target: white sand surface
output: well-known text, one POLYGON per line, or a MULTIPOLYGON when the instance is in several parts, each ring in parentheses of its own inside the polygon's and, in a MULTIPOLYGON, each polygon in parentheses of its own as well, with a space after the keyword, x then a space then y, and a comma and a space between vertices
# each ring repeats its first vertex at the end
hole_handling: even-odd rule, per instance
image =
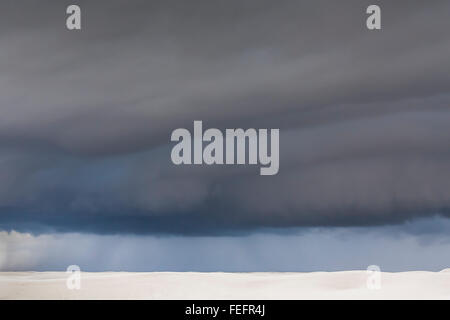
POLYGON ((294 273, 214 273, 168 272, 134 273, 122 272, 81 273, 81 289, 69 290, 66 285, 68 275, 64 272, 0 272, 0 299, 450 299, 450 268, 439 272, 425 272, 421 271, 394 273, 380 273, 380 289, 369 289, 367 285, 369 274, 364 271, 294 273))

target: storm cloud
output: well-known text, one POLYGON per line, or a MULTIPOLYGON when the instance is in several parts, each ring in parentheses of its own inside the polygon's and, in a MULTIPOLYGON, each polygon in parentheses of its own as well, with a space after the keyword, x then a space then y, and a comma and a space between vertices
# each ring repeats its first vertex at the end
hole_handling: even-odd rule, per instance
POLYGON ((450 242, 447 236, 450 229, 450 219, 431 217, 404 224, 400 226, 351 228, 347 227, 325 228, 294 228, 282 234, 262 232, 257 232, 242 237, 228 236, 166 236, 106 235, 71 233, 43 234, 39 235, 15 232, 0 232, 0 271, 65 271, 69 265, 77 264, 83 271, 148 271, 253 272, 257 271, 278 272, 362 270, 373 264, 388 272, 419 270, 439 271, 447 267, 450 259, 450 242))
POLYGON ((398 223, 414 218, 449 214, 450 192, 450 5, 449 1, 375 1, 382 7, 382 30, 367 31, 365 8, 374 1, 260 1, 132 1, 79 1, 82 11, 82 31, 65 30, 65 9, 69 2, 31 1, 2 1, 0 8, 0 223, 1 229, 40 232, 51 230, 102 233, 126 233, 233 234, 271 227, 376 225, 398 223), (191 129, 194 120, 202 120, 205 127, 228 128, 280 128, 280 172, 274 177, 259 176, 256 166, 174 166, 170 159, 170 133, 180 127, 191 129))

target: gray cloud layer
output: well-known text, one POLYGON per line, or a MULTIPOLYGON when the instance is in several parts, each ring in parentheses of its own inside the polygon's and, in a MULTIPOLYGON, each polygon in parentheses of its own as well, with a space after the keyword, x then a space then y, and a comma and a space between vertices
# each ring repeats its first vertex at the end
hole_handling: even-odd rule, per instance
POLYGON ((108 235, 83 234, 75 233, 33 235, 15 232, 0 232, 0 271, 65 271, 68 266, 76 264, 84 271, 223 271, 229 272, 282 271, 315 271, 364 270, 370 265, 376 264, 384 271, 399 271, 422 270, 439 271, 447 267, 450 260, 450 242, 447 235, 450 230, 450 219, 428 218, 398 227, 380 228, 326 228, 294 229, 283 235, 260 232, 243 237, 229 237, 225 236, 203 237, 108 235))
POLYGON ((214 233, 219 230, 231 232, 265 226, 340 225, 382 224, 438 213, 445 215, 450 207, 450 41, 450 3, 446 1, 377 1, 382 8, 383 30, 370 33, 365 27, 365 9, 372 1, 254 1, 238 2, 198 1, 186 3, 179 1, 136 1, 80 2, 83 13, 83 31, 67 32, 64 23, 66 2, 3 1, 0 10, 8 19, 0 19, 0 227, 36 230, 45 226, 68 230, 100 232, 137 232, 214 233), (192 120, 203 120, 206 127, 281 128, 280 173, 273 177, 260 177, 255 167, 176 167, 170 164, 170 132, 179 127, 192 128, 192 120))

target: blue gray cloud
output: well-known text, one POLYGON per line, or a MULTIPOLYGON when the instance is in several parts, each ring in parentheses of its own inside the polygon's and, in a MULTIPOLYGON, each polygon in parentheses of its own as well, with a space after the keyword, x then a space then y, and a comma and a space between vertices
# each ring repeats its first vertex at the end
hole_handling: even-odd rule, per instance
POLYGON ((192 237, 172 236, 99 235, 95 234, 66 233, 34 235, 15 232, 0 232, 0 271, 65 271, 69 265, 79 265, 82 271, 144 271, 253 272, 260 271, 277 272, 364 270, 370 265, 377 265, 386 272, 422 270, 439 271, 447 267, 450 260, 450 241, 447 236, 450 229, 450 220, 434 217, 409 222, 401 226, 350 228, 346 227, 332 228, 293 228, 283 234, 263 231, 240 237, 230 236, 196 236, 192 237))
POLYGON ((0 19, 0 64, 0 227, 5 230, 44 232, 51 230, 68 232, 209 235, 241 234, 274 227, 388 225, 437 214, 448 216, 450 205, 450 108, 450 54, 449 21, 450 5, 447 0, 428 3, 417 1, 377 1, 382 8, 383 26, 382 31, 370 32, 365 28, 365 9, 372 1, 259 1, 238 2, 196 1, 190 4, 177 1, 136 1, 132 6, 120 1, 81 1, 84 28, 78 32, 66 31, 64 23, 66 2, 3 1, 0 10, 9 19, 0 19), (178 127, 191 128, 193 120, 202 120, 205 126, 221 128, 280 128, 280 173, 272 177, 259 177, 256 167, 175 167, 170 162, 170 133, 178 127))

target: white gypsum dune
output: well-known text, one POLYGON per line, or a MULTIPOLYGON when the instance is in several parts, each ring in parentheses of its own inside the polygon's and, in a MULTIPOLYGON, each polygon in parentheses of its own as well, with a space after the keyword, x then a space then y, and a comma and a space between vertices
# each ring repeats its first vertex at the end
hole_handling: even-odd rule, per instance
POLYGON ((393 273, 383 272, 379 274, 379 289, 368 284, 371 274, 364 271, 323 272, 301 273, 229 273, 159 272, 140 273, 124 272, 106 272, 92 273, 82 272, 80 276, 80 289, 68 289, 67 282, 69 275, 63 272, 0 272, 0 299, 450 299, 450 268, 439 272, 428 272, 420 271, 393 273))

